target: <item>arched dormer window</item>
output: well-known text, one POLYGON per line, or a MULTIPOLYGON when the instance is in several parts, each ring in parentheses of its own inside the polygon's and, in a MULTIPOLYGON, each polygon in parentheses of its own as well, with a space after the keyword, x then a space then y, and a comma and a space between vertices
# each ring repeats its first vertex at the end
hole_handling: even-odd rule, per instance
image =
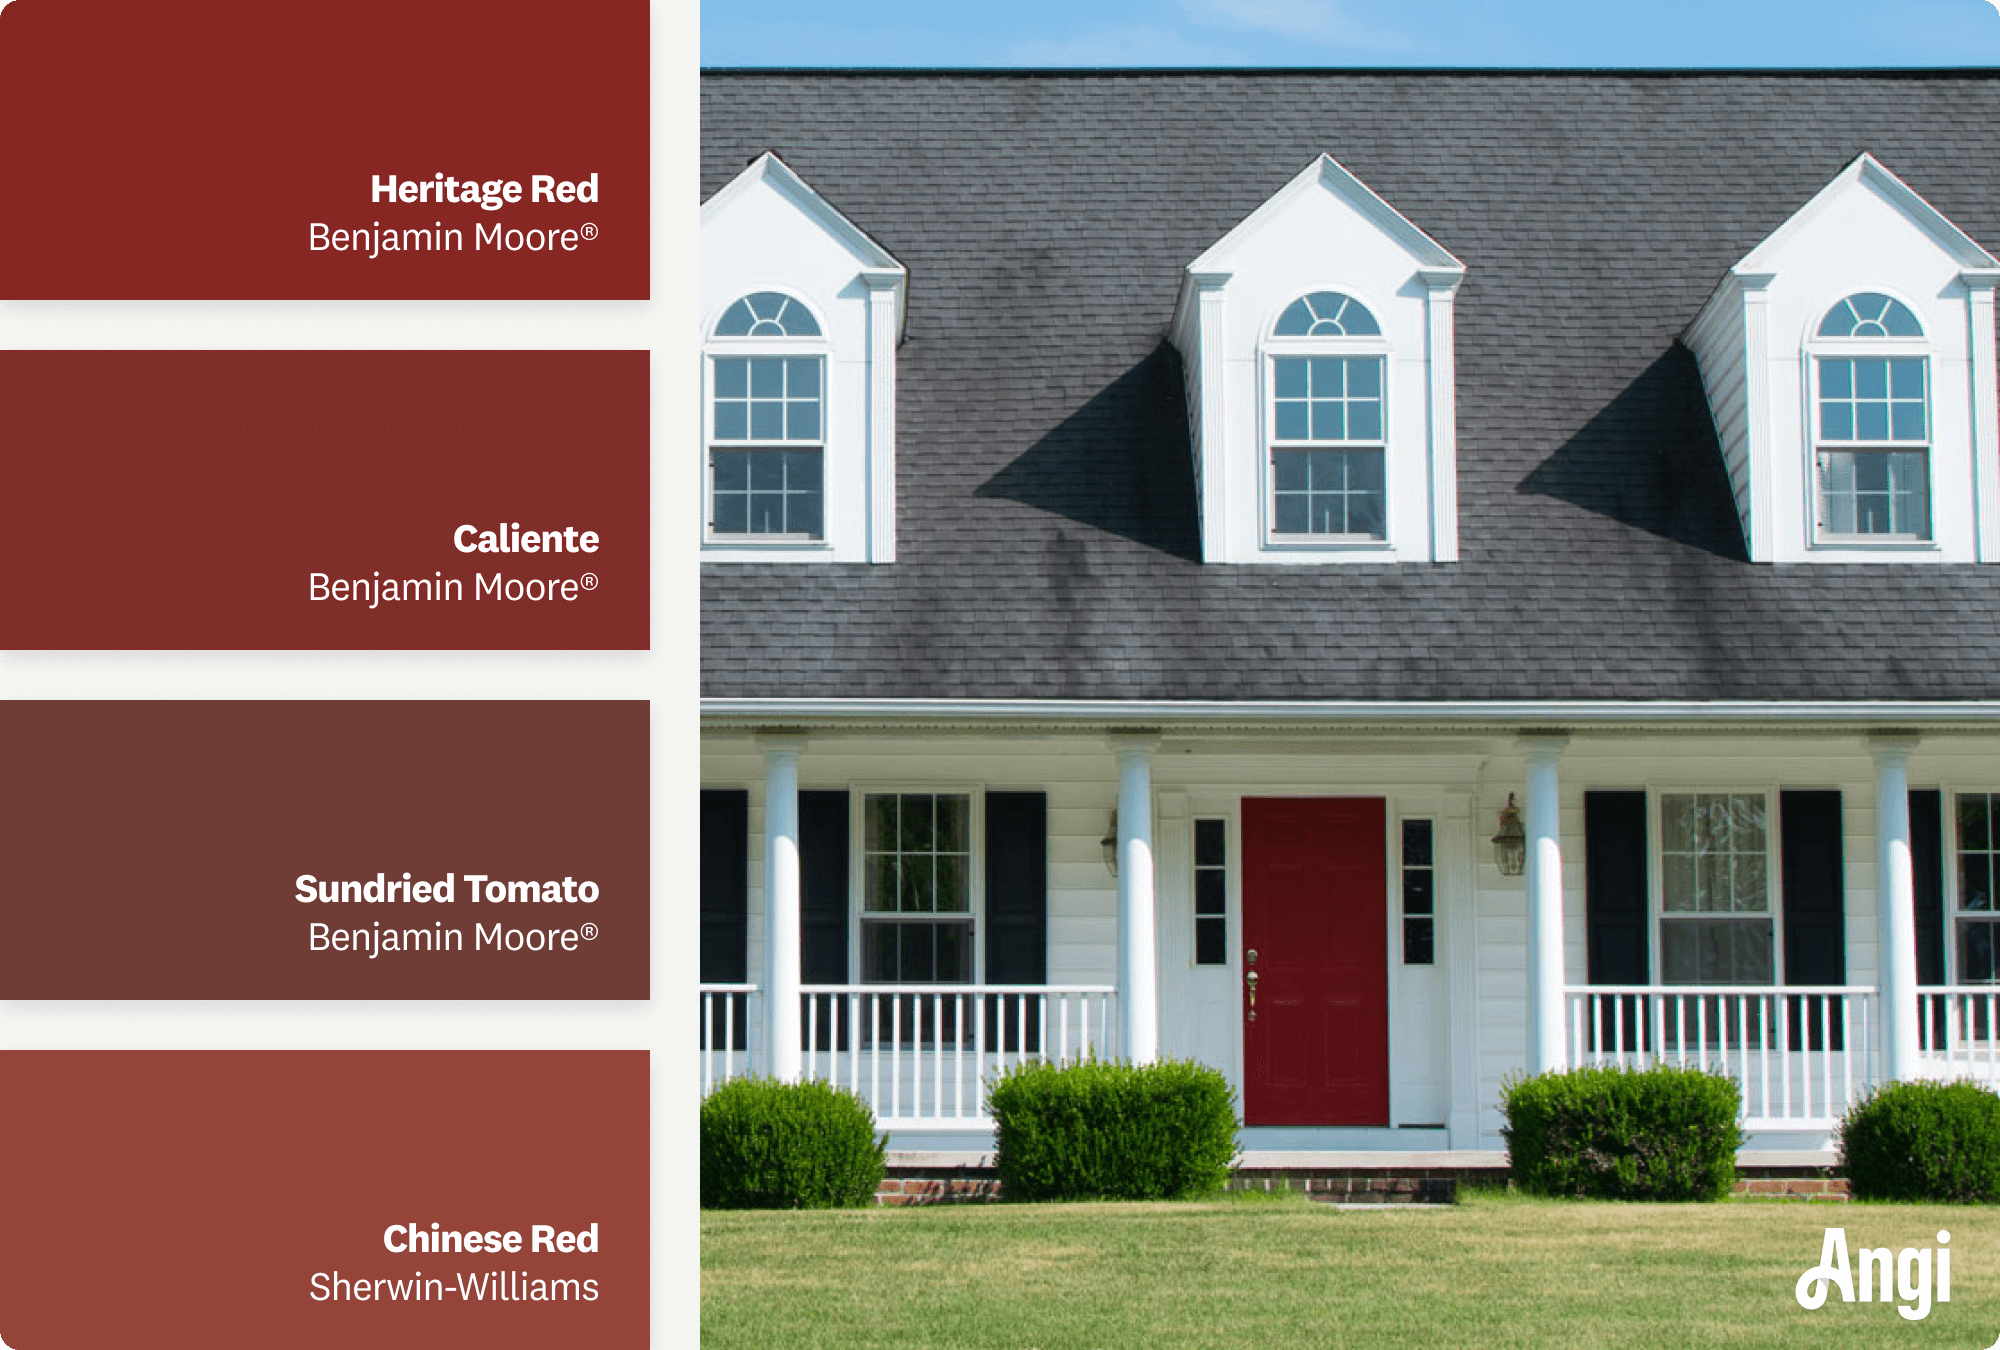
POLYGON ((711 538, 817 542, 825 536, 826 350, 819 321, 803 302, 778 291, 760 291, 735 300, 717 322, 709 345, 710 389, 708 452, 708 514, 711 538))
POLYGON ((1312 292, 1293 301, 1279 314, 1267 343, 1266 468, 1268 476, 1266 533, 1270 543, 1375 543, 1387 540, 1388 349, 1374 314, 1356 298, 1331 290, 1312 292))
POLYGON ((1932 538, 1930 360, 1922 325, 1910 307, 1888 295, 1871 291, 1852 294, 1833 305, 1817 325, 1810 346, 1813 381, 1811 433, 1816 491, 1816 542, 1926 542, 1932 538))

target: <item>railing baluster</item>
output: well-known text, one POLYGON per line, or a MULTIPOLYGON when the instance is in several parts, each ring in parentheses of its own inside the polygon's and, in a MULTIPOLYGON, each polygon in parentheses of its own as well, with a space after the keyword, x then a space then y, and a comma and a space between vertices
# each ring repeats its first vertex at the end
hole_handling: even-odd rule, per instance
POLYGON ((984 1086, 986 1079, 986 1059, 987 1047, 985 1035, 987 1001, 986 997, 977 997, 975 1003, 974 1044, 975 1048, 974 1063, 975 1115, 983 1119, 986 1112, 984 1093, 984 1086))
POLYGON ((898 995, 891 1000, 890 1072, 891 1092, 891 1118, 901 1116, 901 1014, 903 999, 898 995))
MULTIPOLYGON (((1695 999, 1695 1010, 1697 1045, 1697 1067, 1703 1071, 1707 1071, 1706 1050, 1706 1016, 1708 999, 1704 996, 1695 999)), ((1724 1046, 1723 1062, 1726 1071, 1727 1065, 1726 1046, 1724 1046)), ((1718 1038, 1726 1041, 1726 1035, 1718 1038)))
POLYGON ((964 994, 954 994, 954 1116, 961 1119, 964 1114, 964 1061, 965 1055, 964 994))
MULTIPOLYGON (((944 1061, 943 1044, 944 1030, 942 1022, 942 995, 934 993, 932 997, 932 1027, 931 1048, 933 1075, 932 1115, 943 1116, 942 1074, 944 1061)), ((921 1089, 918 1094, 918 1112, 922 1115, 921 1089)), ((920 1034, 919 1053, 923 1050, 920 1034)))
POLYGON ((1779 1036, 1778 1048, 1783 1109, 1783 1117, 1788 1120, 1792 1117, 1791 1104, 1792 1099, 1789 1036, 1789 1000, 1771 996, 1770 1001, 1775 1007, 1779 1036))
POLYGON ((1842 995, 1840 1000, 1841 1016, 1842 1105, 1843 1113, 1854 1100, 1853 1069, 1854 1044, 1851 1025, 1851 1010, 1849 997, 1842 995))

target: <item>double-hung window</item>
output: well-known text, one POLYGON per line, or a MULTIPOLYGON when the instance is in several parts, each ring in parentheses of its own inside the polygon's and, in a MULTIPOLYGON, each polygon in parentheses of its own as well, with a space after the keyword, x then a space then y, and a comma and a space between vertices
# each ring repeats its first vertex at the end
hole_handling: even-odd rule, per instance
POLYGON ((2000 984, 2000 900, 1996 900, 1996 875, 2000 862, 2000 793, 1959 793, 1956 798, 1956 833, 1957 984, 2000 984))
POLYGON ((1373 543, 1387 540, 1387 354, 1378 320, 1361 302, 1338 292, 1320 291, 1298 298, 1280 314, 1267 347, 1268 538, 1274 543, 1373 543))
POLYGON ((860 917, 861 977, 864 983, 945 984, 973 982, 975 969, 975 924, 972 894, 971 797, 962 793, 867 793, 864 798, 862 869, 863 898, 860 917))
POLYGON ((708 523, 711 540, 818 542, 825 538, 826 361, 819 322, 803 303, 780 292, 768 291, 744 296, 725 310, 709 345, 708 523))
POLYGON ((1775 984, 1775 936, 1767 826, 1768 798, 1766 793, 1699 792, 1661 794, 1660 979, 1666 985, 1758 986, 1775 984))
POLYGON ((1830 309, 1816 331, 1812 352, 1814 394, 1811 408, 1819 542, 1915 542, 1931 540, 1930 445, 1931 441, 1930 372, 1920 323, 1908 306, 1886 295, 1867 291, 1846 297, 1830 309))

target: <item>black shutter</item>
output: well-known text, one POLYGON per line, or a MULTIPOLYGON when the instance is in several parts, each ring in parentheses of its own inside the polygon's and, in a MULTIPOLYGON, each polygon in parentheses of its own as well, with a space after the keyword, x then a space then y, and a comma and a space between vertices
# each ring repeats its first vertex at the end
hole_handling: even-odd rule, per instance
MULTIPOLYGON (((993 792, 985 796, 985 856, 986 982, 996 984, 1046 984, 1047 963, 1047 812, 1044 792, 993 792)), ((1030 1052, 1039 1048, 1039 1009, 1030 1003, 1023 1019, 1014 999, 994 996, 987 999, 988 1041, 995 1048, 1019 1052, 1024 1030, 1030 1052)))
MULTIPOLYGON (((1592 791, 1584 793, 1587 974, 1590 985, 1645 985, 1651 982, 1649 959, 1647 864, 1648 848, 1646 794, 1642 791, 1592 791)), ((1591 1049, 1622 1043, 1629 1047, 1641 1044, 1649 1021, 1635 997, 1603 1001, 1590 1029, 1591 1049), (1622 1017, 1622 1039, 1614 1020, 1622 1017)))
MULTIPOLYGON (((702 790, 701 795, 700 911, 700 982, 705 983, 741 983, 747 980, 748 837, 748 792, 740 790, 702 790)), ((717 1002, 703 1022, 703 1047, 744 1049, 747 1044, 747 998, 738 993, 717 1002)))
MULTIPOLYGON (((1780 856, 1782 905, 1784 925, 1784 983, 1791 985, 1839 985, 1845 983, 1845 931, 1841 796, 1837 790, 1787 790, 1780 793, 1780 856)), ((1839 1004, 1832 999, 1796 996, 1789 999, 1790 1047, 1815 1049, 1842 1048, 1839 1004)))
MULTIPOLYGON (((1943 900, 1943 821, 1941 792, 1933 789, 1909 792, 1911 850, 1913 867, 1917 978, 1919 987, 1944 985, 1946 931, 1943 900)), ((1932 1009, 1934 1024, 1919 1023, 1925 1050, 1944 1046, 1945 1000, 1936 1000, 1932 1009)))
MULTIPOLYGON (((848 984, 849 882, 849 794, 844 790, 799 792, 799 843, 801 878, 801 984, 848 984)), ((818 1049, 847 1048, 847 1033, 841 1001, 832 995, 808 1000, 807 1023, 802 1028, 806 1043, 818 1049)))

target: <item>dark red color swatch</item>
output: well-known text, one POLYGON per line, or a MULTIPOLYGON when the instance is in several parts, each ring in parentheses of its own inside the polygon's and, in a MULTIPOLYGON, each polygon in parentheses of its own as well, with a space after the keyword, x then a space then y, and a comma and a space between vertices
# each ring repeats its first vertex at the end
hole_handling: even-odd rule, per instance
POLYGON ((327 6, 228 0, 15 0, 0 10, 0 166, 9 201, 0 216, 0 299, 645 298, 649 295, 650 18, 645 0, 598 0, 581 6, 501 0, 364 0, 327 6), (489 211, 476 202, 375 200, 376 178, 436 182, 438 174, 478 184, 520 182, 522 199, 489 211), (312 250, 314 223, 330 230, 460 231, 463 247, 381 252, 312 250), (562 183, 584 183, 595 174, 594 202, 556 200, 562 183), (476 228, 501 229, 498 247, 476 248, 476 228), (532 201, 535 175, 547 177, 549 201, 532 201))
POLYGON ((639 351, 0 351, 0 410, 7 452, 0 460, 0 649, 645 649, 650 641, 649 354, 639 351), (509 552, 460 551, 488 533, 509 552))
POLYGON ((583 1346, 635 1350, 649 1343, 649 1068, 644 1052, 104 1052, 0 1051, 0 1290, 0 1340, 23 1349, 128 1350, 137 1346, 201 1346, 220 1350, 477 1347, 583 1346), (598 1252, 394 1254, 384 1248, 385 1228, 406 1224, 532 1235, 533 1224, 572 1234, 596 1224, 598 1252), (415 1272, 440 1280, 442 1298, 314 1300, 314 1275, 344 1279, 412 1281, 415 1272), (563 1294, 560 1300, 460 1298, 458 1280, 511 1271, 504 1290, 563 1294))
POLYGON ((636 701, 76 702, 0 701, 0 999, 647 999, 649 991, 649 705, 636 701), (452 900, 369 902, 368 882, 402 882, 405 873, 431 887, 450 876, 452 900), (299 878, 358 884, 347 902, 299 901, 299 878), (538 887, 473 903, 471 876, 538 887))

